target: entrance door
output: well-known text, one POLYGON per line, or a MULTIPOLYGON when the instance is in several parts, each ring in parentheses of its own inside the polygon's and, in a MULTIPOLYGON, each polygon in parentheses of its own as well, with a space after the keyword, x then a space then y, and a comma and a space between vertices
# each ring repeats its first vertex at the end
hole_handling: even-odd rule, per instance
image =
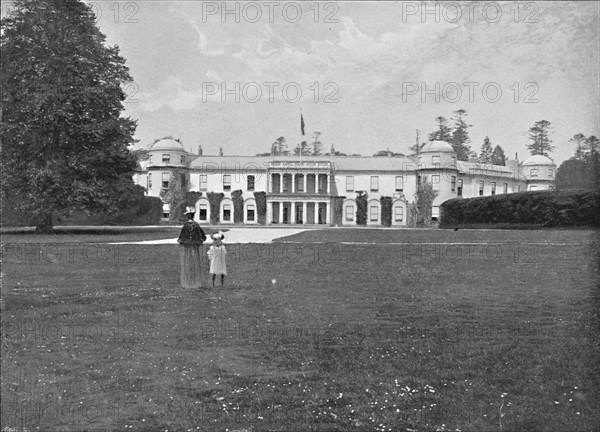
POLYGON ((296 218, 295 223, 298 224, 303 224, 303 204, 301 203, 295 203, 296 208, 295 210, 296 218))
POLYGON ((319 203, 318 206, 318 224, 325 224, 326 222, 326 204, 324 203, 319 203))
POLYGON ((284 224, 288 224, 290 223, 289 219, 290 209, 290 203, 288 202, 284 202, 283 205, 283 210, 282 223, 284 224))
POLYGON ((306 217, 307 224, 315 224, 315 203, 313 202, 308 202, 306 212, 307 212, 306 217))
POLYGON ((272 223, 274 224, 278 224, 280 221, 280 204, 279 202, 275 202, 273 203, 272 204, 272 208, 273 212, 272 217, 272 223))

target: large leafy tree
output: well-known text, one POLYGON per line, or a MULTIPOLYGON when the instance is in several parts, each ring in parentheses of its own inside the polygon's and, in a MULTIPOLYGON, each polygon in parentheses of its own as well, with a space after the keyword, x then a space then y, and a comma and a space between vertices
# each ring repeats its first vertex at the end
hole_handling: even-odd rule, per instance
POLYGON ((105 47, 105 38, 95 25, 95 18, 89 6, 77 0, 16 0, 14 13, 1 21, 2 40, 1 89, 2 112, 1 117, 2 153, 3 162, 2 191, 3 199, 36 218, 37 231, 48 231, 52 229, 54 215, 74 209, 84 209, 96 213, 118 214, 124 196, 132 187, 132 174, 136 167, 136 160, 126 147, 134 141, 135 121, 121 116, 125 95, 122 86, 132 80, 117 47, 105 47))
POLYGON ((461 109, 454 112, 455 116, 453 118, 454 122, 452 136, 450 143, 457 155, 457 160, 466 161, 471 157, 477 156, 470 148, 470 139, 468 133, 468 129, 472 126, 466 122, 466 110, 461 109))
MULTIPOLYGON (((437 123, 437 130, 429 134, 429 140, 432 141, 437 140, 446 142, 451 143, 452 139, 452 132, 451 128, 448 123, 448 120, 444 117, 440 116, 435 119, 437 123)), ((414 150, 416 153, 416 148, 414 150)))
POLYGON ((531 142, 526 146, 532 155, 539 155, 548 156, 554 149, 549 135, 551 127, 551 123, 546 120, 541 120, 534 123, 534 124, 529 130, 529 139, 531 142))

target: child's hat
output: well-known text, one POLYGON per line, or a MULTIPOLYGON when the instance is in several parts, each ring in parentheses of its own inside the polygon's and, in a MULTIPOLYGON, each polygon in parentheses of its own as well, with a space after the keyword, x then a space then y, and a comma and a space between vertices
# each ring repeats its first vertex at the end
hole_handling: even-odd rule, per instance
POLYGON ((212 239, 215 240, 220 240, 224 239, 224 234, 221 232, 219 232, 212 235, 211 236, 212 239))

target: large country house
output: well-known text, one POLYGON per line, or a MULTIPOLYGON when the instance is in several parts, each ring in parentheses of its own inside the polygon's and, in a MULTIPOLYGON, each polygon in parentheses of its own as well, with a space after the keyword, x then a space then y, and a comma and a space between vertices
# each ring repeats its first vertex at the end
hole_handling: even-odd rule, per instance
MULTIPOLYGON (((257 224, 259 219, 255 192, 266 192, 265 224, 316 224, 357 225, 357 194, 367 192, 366 225, 381 225, 381 197, 390 197, 392 201, 392 226, 403 226, 407 225, 407 206, 414 201, 418 182, 430 182, 438 194, 433 204, 432 219, 438 219, 440 204, 449 199, 460 197, 466 198, 531 190, 554 189, 556 166, 551 159, 538 155, 529 157, 521 163, 517 160, 508 160, 505 166, 458 161, 451 145, 441 141, 428 142, 417 154, 406 157, 318 156, 214 156, 193 154, 185 150, 181 142, 164 138, 154 143, 148 151, 148 157, 140 162, 140 167, 134 178, 136 183, 146 188, 149 196, 163 196, 172 184, 174 175, 184 176, 190 190, 203 193, 196 203, 196 221, 209 224, 211 220, 211 207, 207 194, 219 191, 225 195, 220 202, 218 220, 220 224, 234 223, 234 207, 232 192, 238 190, 243 194, 243 224, 257 224)), ((165 203, 164 212, 167 217, 170 209, 165 203)))

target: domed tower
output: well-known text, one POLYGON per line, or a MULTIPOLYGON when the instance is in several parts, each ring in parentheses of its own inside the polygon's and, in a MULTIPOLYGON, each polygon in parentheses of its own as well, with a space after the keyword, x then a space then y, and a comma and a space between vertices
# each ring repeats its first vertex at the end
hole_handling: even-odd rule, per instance
POLYGON ((458 169, 456 161, 456 153, 450 144, 444 141, 431 141, 424 145, 420 150, 418 154, 418 162, 417 181, 426 181, 432 184, 433 189, 438 192, 433 204, 432 217, 439 218, 439 205, 446 200, 457 197, 456 190, 456 184, 458 176, 458 169))
POLYGON ((180 141, 169 138, 164 138, 154 143, 148 151, 149 160, 147 165, 148 173, 148 195, 155 196, 160 196, 160 192, 169 188, 174 170, 187 170, 188 164, 192 159, 192 155, 186 151, 180 141))
POLYGON ((551 158, 541 155, 533 155, 526 159, 522 164, 523 170, 523 174, 527 183, 527 191, 538 190, 546 190, 555 188, 555 183, 556 165, 551 158))

